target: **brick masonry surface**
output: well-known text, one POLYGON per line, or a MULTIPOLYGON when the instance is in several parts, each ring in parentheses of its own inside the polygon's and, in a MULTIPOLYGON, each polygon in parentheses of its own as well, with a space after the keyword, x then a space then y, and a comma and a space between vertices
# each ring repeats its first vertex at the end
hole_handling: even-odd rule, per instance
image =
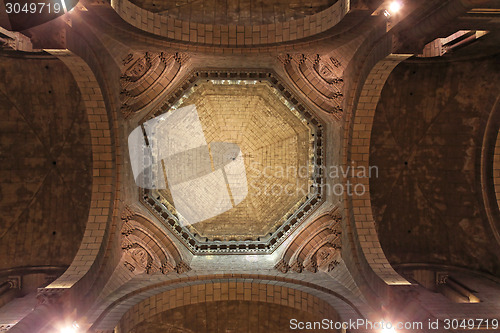
MULTIPOLYGON (((402 61, 409 57, 406 55, 390 55, 376 64, 370 72, 364 83, 355 113, 353 121, 353 128, 351 144, 351 166, 357 168, 364 168, 368 170, 370 166, 370 158, 369 153, 370 141, 373 119, 380 95, 387 78, 393 69, 402 61)), ((366 192, 360 196, 354 195, 352 198, 352 209, 354 216, 354 220, 360 244, 367 262, 376 274, 384 281, 388 284, 409 284, 406 280, 396 273, 387 260, 380 244, 375 226, 371 205, 369 181, 368 177, 363 176, 358 178, 356 174, 355 177, 350 178, 354 187, 359 184, 364 185, 366 192)))
POLYGON ((0 178, 0 212, 0 270, 30 266, 54 266, 67 267, 72 262, 84 233, 91 195, 92 173, 91 139, 89 123, 85 114, 85 102, 77 84, 66 66, 56 58, 45 55, 26 59, 4 55, 0 59, 0 178))
POLYGON ((51 284, 48 288, 68 288, 72 286, 84 276, 93 264, 99 252, 103 240, 107 222, 112 214, 111 208, 112 202, 114 161, 113 160, 111 136, 108 117, 100 88, 91 70, 83 60, 66 50, 48 50, 52 54, 59 57, 71 71, 79 87, 86 110, 89 124, 92 147, 93 172, 91 204, 83 240, 77 253, 70 267, 61 277, 51 284))
MULTIPOLYGON (((210 283, 193 286, 182 287, 174 290, 155 295, 133 306, 123 317, 120 321, 119 332, 130 332, 133 327, 152 325, 145 323, 158 322, 156 318, 163 317, 162 313, 175 309, 188 317, 191 312, 200 311, 200 318, 193 322, 196 327, 195 332, 211 332, 210 327, 215 325, 217 331, 224 325, 231 325, 232 318, 242 326, 238 332, 259 332, 252 330, 245 329, 245 326, 257 327, 261 330, 270 325, 280 332, 287 332, 288 322, 283 322, 283 318, 279 320, 280 311, 284 311, 288 316, 295 314, 286 308, 291 308, 297 311, 301 317, 318 318, 328 318, 334 321, 338 320, 338 316, 332 307, 322 300, 314 296, 298 290, 292 289, 286 287, 247 282, 229 282, 227 283, 210 283), (203 328, 202 318, 205 306, 210 306, 220 316, 225 314, 221 309, 227 305, 226 313, 233 313, 235 318, 226 317, 229 321, 213 321, 208 314, 203 328), (242 311, 246 309, 251 315, 244 314, 244 320, 237 320, 243 313, 237 313, 237 309, 242 311), (256 323, 260 317, 269 316, 269 319, 261 321, 260 325, 256 323), (270 318, 275 318, 280 325, 270 323, 270 318), (277 311, 279 313, 272 313, 261 311, 265 309, 277 311)), ((191 326, 184 322, 186 328, 191 326)), ((226 329, 235 329, 230 326, 226 329)))
POLYGON ((257 25, 225 25, 196 23, 160 15, 141 8, 126 0, 112 1, 112 6, 123 19, 135 27, 154 34, 176 40, 186 42, 220 46, 239 47, 287 42, 312 36, 323 32, 339 23, 349 9, 349 1, 339 0, 332 6, 320 12, 304 18, 293 20, 287 22, 257 25))
POLYGON ((499 250, 493 237, 485 210, 480 178, 481 156, 486 125, 500 93, 499 56, 484 59, 454 62, 445 64, 419 60, 401 64, 388 79, 375 113, 370 146, 370 163, 379 166, 379 177, 370 179, 371 196, 374 218, 383 248, 390 262, 396 264, 412 262, 453 265, 490 273, 497 276, 500 272, 499 250), (399 83, 404 77, 404 87, 399 83))

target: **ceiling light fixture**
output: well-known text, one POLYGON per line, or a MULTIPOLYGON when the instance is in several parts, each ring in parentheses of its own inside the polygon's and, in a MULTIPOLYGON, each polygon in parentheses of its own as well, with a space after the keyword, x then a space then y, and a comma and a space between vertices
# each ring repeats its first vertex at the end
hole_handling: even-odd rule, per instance
POLYGON ((76 322, 72 322, 74 323, 70 326, 67 326, 60 329, 60 333, 77 333, 78 331, 79 326, 76 322))
POLYGON ((389 6, 389 10, 388 10, 390 14, 395 14, 399 12, 401 10, 402 6, 401 2, 397 1, 393 1, 389 6))
POLYGON ((60 333, 75 333, 77 332, 75 328, 73 327, 65 327, 60 329, 60 333))

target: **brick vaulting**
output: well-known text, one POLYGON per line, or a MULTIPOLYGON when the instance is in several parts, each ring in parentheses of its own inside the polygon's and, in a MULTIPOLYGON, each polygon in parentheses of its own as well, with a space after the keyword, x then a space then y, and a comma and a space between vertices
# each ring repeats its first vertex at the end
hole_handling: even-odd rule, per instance
POLYGON ((0 333, 102 333, 417 332, 500 332, 500 2, 496 0, 177 0, 43 0, 39 2, 0 0, 0 333))

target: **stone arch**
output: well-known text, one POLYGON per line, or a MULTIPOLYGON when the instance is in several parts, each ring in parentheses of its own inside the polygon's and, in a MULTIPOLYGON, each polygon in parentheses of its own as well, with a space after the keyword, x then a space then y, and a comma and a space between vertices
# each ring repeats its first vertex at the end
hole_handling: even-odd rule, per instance
POLYGON ((93 170, 91 206, 83 239, 79 249, 71 265, 62 276, 48 286, 47 288, 70 288, 88 273, 96 263, 96 259, 105 252, 105 237, 113 214, 114 183, 115 159, 110 124, 102 92, 95 76, 85 61, 68 50, 45 50, 64 62, 73 75, 80 89, 87 111, 87 115, 91 130, 93 170))
MULTIPOLYGON (((353 108, 353 115, 351 120, 352 132, 347 139, 350 143, 351 154, 345 165, 355 169, 362 168, 369 171, 369 150, 371 131, 376 108, 383 87, 392 70, 401 62, 409 57, 409 55, 395 55, 391 54, 376 63, 367 76, 361 89, 358 103, 353 108)), ((354 195, 347 198, 351 205, 351 212, 355 229, 357 233, 360 246, 367 263, 376 275, 389 285, 410 284, 392 268, 383 251, 379 241, 372 212, 368 177, 361 175, 348 173, 346 181, 350 183, 354 189, 358 184, 365 189, 364 194, 359 196, 354 195)))
POLYGON ((64 302, 72 303, 75 299, 71 297, 79 290, 87 288, 96 276, 95 272, 100 268, 104 258, 115 206, 116 180, 117 157, 115 153, 114 138, 111 126, 112 122, 108 113, 101 88, 94 73, 87 63, 77 55, 68 50, 44 50, 60 59, 68 68, 72 74, 80 90, 85 107, 90 128, 92 152, 92 186, 91 203, 84 234, 77 253, 68 269, 57 279, 44 288, 38 289, 37 297, 39 304, 33 311, 11 328, 12 332, 37 332, 43 329, 53 319, 55 303, 64 302))
POLYGON ((497 222, 500 215, 500 132, 500 98, 497 98, 489 117, 484 134, 481 161, 481 182, 483 199, 485 204, 486 212, 493 235, 498 244, 500 244, 500 224, 497 222))
MULTIPOLYGON (((99 296, 99 308, 105 307, 107 297, 114 293, 128 283, 135 284, 139 280, 162 276, 187 273, 191 268, 175 245, 166 234, 165 234, 151 221, 145 217, 133 211, 126 205, 121 218, 123 223, 120 231, 121 235, 121 247, 118 251, 120 257, 114 267, 99 296)), ((138 286, 141 286, 140 281, 138 286)))
POLYGON ((343 320, 363 318, 361 312, 349 301, 340 295, 326 288, 320 287, 313 284, 302 281, 274 276, 243 274, 216 274, 218 275, 194 276, 162 282, 136 290, 116 300, 102 312, 99 318, 95 320, 91 330, 98 332, 111 332, 123 316, 128 311, 135 305, 154 295, 181 288, 202 285, 209 283, 233 283, 242 282, 246 284, 253 283, 267 285, 272 285, 280 288, 285 287, 303 292, 314 296, 326 302, 335 309, 335 310, 343 320))
POLYGON ((494 164, 493 168, 494 172, 494 177, 495 193, 497 200, 497 204, 500 208, 500 130, 496 141, 495 147, 494 160, 494 164))
POLYGON ((123 315, 118 324, 117 328, 119 332, 128 332, 138 324, 162 312, 188 305, 192 305, 202 303, 216 301, 231 301, 235 300, 244 301, 250 301, 268 303, 291 307, 297 310, 316 314, 323 318, 327 318, 331 320, 338 321, 339 317, 335 310, 324 300, 306 292, 286 286, 280 286, 256 282, 231 281, 223 282, 217 282, 208 281, 197 285, 183 286, 154 295, 134 305, 123 315), (153 304, 162 304, 162 306, 150 306, 153 304))
POLYGON ((251 25, 232 25, 194 24, 174 18, 160 15, 141 8, 137 6, 128 0, 113 0, 110 5, 124 21, 142 30, 168 39, 191 44, 237 48, 252 46, 291 42, 299 39, 310 38, 331 28, 341 21, 350 9, 350 2, 346 0, 340 0, 321 12, 303 18, 275 24, 251 25))

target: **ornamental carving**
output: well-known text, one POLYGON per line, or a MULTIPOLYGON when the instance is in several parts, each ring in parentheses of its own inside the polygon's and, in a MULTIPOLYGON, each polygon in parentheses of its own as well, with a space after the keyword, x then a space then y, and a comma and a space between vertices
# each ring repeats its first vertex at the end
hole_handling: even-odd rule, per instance
POLYGON ((126 56, 126 57, 122 59, 122 65, 125 66, 127 65, 134 60, 134 54, 130 53, 126 56))
POLYGON ((332 57, 324 56, 318 54, 314 55, 304 54, 289 54, 279 57, 290 80, 294 83, 296 88, 303 92, 303 95, 307 97, 310 103, 316 105, 319 109, 340 119, 343 111, 344 94, 343 67, 340 61, 332 57))
POLYGON ((135 266, 129 262, 127 260, 126 262, 125 260, 124 265, 130 272, 134 272, 135 270, 135 266))
POLYGON ((174 245, 169 238, 158 229, 152 230, 150 228, 151 222, 143 217, 136 215, 129 207, 125 207, 121 216, 122 221, 121 236, 122 234, 121 247, 123 252, 122 257, 123 264, 127 269, 135 274, 153 274, 158 273, 163 274, 167 274, 174 271, 180 274, 191 270, 190 266, 184 261, 174 245))
POLYGON ((333 270, 340 262, 341 257, 340 256, 340 249, 335 245, 328 244, 321 247, 316 254, 316 258, 315 262, 318 270, 325 272, 329 272, 333 270))
POLYGON ((122 59, 122 74, 120 78, 120 87, 121 85, 120 99, 122 104, 121 109, 124 116, 127 117, 136 112, 140 111, 157 99, 169 87, 171 82, 175 79, 182 65, 188 58, 184 55, 179 53, 169 54, 161 52, 144 52, 140 53, 131 53, 122 59))
POLYGON ((275 266, 276 269, 282 273, 287 273, 290 268, 290 267, 284 260, 280 260, 275 266))
POLYGON ((148 260, 150 257, 146 251, 142 247, 138 246, 129 250, 129 254, 132 258, 137 264, 145 269, 148 265, 148 260))
MULTIPOLYGON (((313 67, 318 75, 326 82, 330 84, 336 84, 342 88, 343 78, 339 76, 340 72, 341 71, 337 69, 342 65, 336 59, 330 58, 331 65, 327 62, 322 60, 322 58, 317 54, 313 67)), ((338 91, 337 94, 340 98, 341 94, 340 91, 338 91)))
POLYGON ((125 262, 124 264, 129 270, 138 274, 145 273, 149 274, 153 272, 153 266, 159 266, 159 262, 155 265, 153 257, 141 246, 137 244, 131 244, 123 248, 124 252, 123 257, 125 262))
POLYGON ((37 305, 55 305, 60 303, 61 298, 66 291, 68 291, 68 289, 64 288, 39 288, 37 292, 37 296, 36 297, 37 301, 37 305))
POLYGON ((285 273, 292 271, 299 273, 306 271, 315 273, 319 271, 326 272, 330 272, 334 270, 336 266, 340 264, 341 260, 341 225, 342 219, 341 215, 332 212, 319 217, 300 233, 290 245, 284 253, 282 259, 274 266, 278 271, 285 273))
POLYGON ((152 63, 147 53, 145 53, 147 54, 143 57, 135 61, 135 62, 132 66, 127 69, 122 77, 125 81, 134 82, 138 80, 145 75, 147 71, 151 68, 152 63))

